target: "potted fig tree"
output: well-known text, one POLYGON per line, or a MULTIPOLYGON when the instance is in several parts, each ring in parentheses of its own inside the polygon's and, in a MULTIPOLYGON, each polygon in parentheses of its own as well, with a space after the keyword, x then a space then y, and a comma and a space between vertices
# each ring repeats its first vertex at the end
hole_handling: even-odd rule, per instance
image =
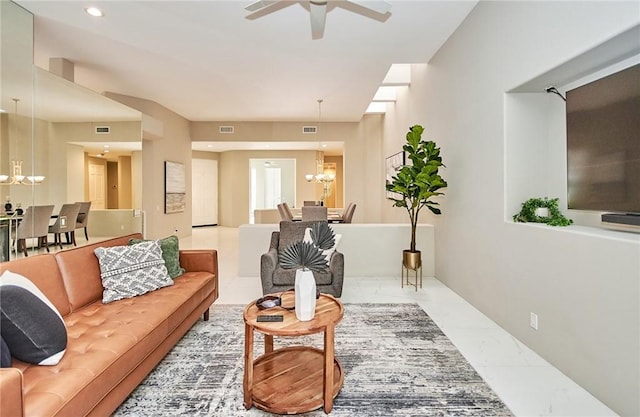
POLYGON ((393 203, 394 207, 402 207, 406 209, 410 218, 411 230, 411 241, 409 250, 403 250, 403 265, 408 269, 415 269, 421 266, 421 252, 416 249, 416 230, 420 211, 425 207, 438 216, 442 211, 436 206, 440 204, 432 199, 444 194, 441 190, 447 187, 447 183, 439 174, 439 168, 444 166, 440 153, 440 149, 434 141, 421 140, 424 129, 421 125, 413 125, 406 135, 406 144, 402 147, 405 154, 405 164, 399 169, 386 186, 386 190, 391 193, 387 196, 393 203))

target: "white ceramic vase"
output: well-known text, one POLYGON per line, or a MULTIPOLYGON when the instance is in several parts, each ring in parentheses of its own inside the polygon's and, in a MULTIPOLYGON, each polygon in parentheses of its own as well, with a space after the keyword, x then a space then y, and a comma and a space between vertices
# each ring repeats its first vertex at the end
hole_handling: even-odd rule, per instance
POLYGON ((306 269, 299 269, 296 271, 295 282, 295 311, 297 319, 301 321, 309 321, 313 319, 315 314, 316 300, 316 285, 312 270, 306 269))
POLYGON ((546 218, 544 217, 549 217, 549 209, 546 207, 539 207, 535 209, 535 212, 536 216, 546 218))

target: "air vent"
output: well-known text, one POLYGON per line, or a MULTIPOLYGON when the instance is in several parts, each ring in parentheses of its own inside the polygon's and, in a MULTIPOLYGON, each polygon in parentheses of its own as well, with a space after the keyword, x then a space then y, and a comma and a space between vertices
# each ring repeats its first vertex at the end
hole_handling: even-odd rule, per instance
POLYGON ((219 128, 219 132, 222 134, 233 134, 234 132, 234 126, 220 126, 219 128))
POLYGON ((316 134, 317 132, 317 126, 303 126, 302 131, 303 134, 316 134))
POLYGON ((95 129, 95 133, 98 134, 110 134, 110 127, 108 126, 96 126, 95 129))

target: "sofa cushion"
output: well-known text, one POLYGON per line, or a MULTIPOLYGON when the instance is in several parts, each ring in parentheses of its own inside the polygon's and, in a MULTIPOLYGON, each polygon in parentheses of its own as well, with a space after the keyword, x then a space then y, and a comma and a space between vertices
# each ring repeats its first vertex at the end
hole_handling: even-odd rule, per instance
POLYGON ((9 349, 6 343, 2 337, 0 335, 0 368, 4 368, 11 367, 11 354, 9 349))
MULTIPOLYGON (((181 267, 179 260, 179 240, 177 236, 174 235, 158 240, 162 251, 162 256, 165 262, 165 266, 167 269, 169 276, 173 279, 181 275, 185 272, 185 269, 181 267)), ((129 245, 136 244, 147 241, 142 239, 134 239, 129 240, 129 245)))
POLYGON ((0 333, 13 356, 22 361, 34 364, 45 365, 56 365, 65 353, 67 342, 67 332, 61 315, 43 293, 27 278, 6 270, 0 277, 0 333))
POLYGON ((174 284, 169 276, 163 258, 159 242, 154 240, 140 243, 135 245, 127 246, 99 247, 94 250, 99 261, 103 288, 103 303, 108 303, 125 298, 131 298, 164 287, 174 284))
POLYGON ((310 228, 312 224, 318 221, 312 221, 290 222, 284 221, 280 223, 280 229, 278 245, 278 251, 280 252, 293 243, 297 241, 302 241, 304 238, 306 228, 310 228))
MULTIPOLYGON (((76 247, 57 252, 52 256, 57 264, 64 284, 62 292, 68 294, 67 307, 70 313, 101 299, 104 291, 100 274, 100 264, 93 250, 99 247, 126 246, 131 238, 142 238, 141 234, 137 233, 106 240, 83 246, 76 247)), ((57 307, 49 292, 45 292, 57 307)), ((64 317, 68 314, 59 310, 64 317)), ((22 259, 10 262, 12 263, 20 261, 22 259)), ((0 268, 4 265, 0 263, 0 268)))

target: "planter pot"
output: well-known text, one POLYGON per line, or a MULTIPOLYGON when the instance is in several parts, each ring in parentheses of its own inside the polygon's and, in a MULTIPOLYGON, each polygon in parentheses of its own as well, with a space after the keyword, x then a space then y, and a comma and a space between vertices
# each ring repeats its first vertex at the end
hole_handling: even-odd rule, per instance
POLYGON ((403 250, 403 265, 406 269, 415 270, 421 267, 421 251, 417 251, 403 250))
POLYGON ((313 319, 315 314, 316 300, 316 285, 312 270, 304 269, 299 269, 296 271, 295 282, 295 313, 298 320, 303 321, 309 321, 313 319))
POLYGON ((544 218, 549 216, 549 209, 546 207, 539 207, 535 209, 535 215, 539 217, 543 217, 544 218))

